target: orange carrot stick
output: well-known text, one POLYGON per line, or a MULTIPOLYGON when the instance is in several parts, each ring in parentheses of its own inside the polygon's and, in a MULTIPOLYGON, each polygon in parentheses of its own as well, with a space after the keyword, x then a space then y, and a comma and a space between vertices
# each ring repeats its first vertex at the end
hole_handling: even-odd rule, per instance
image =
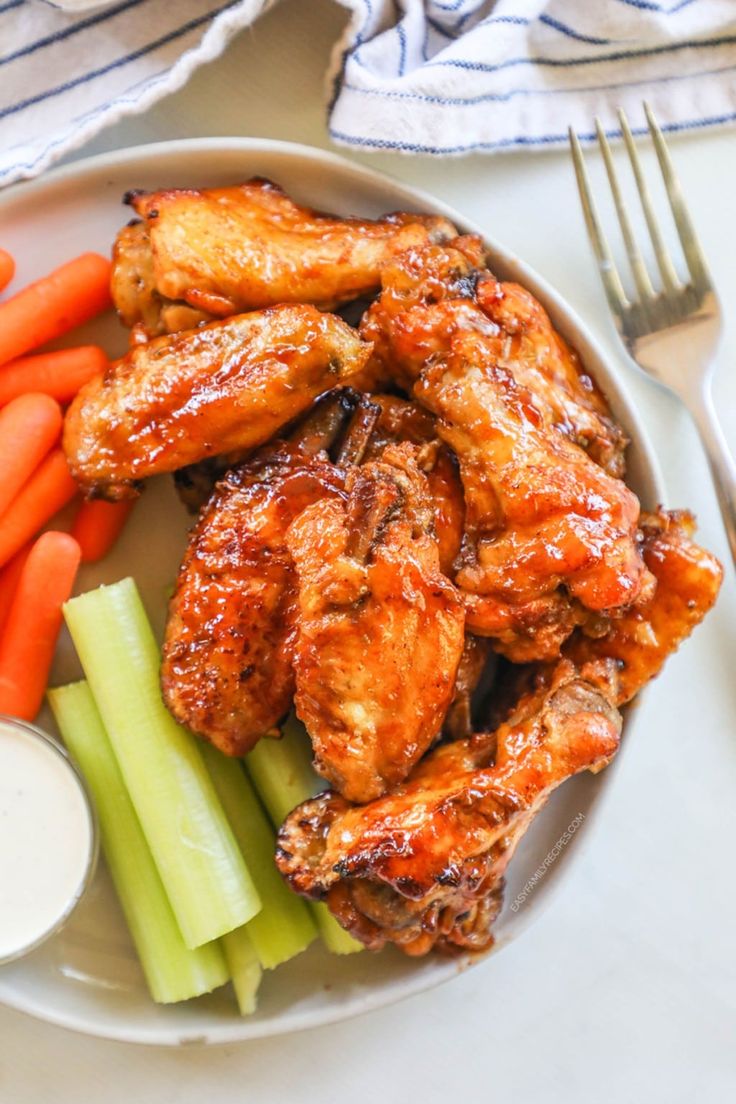
POLYGON ((0 364, 6 363, 76 327, 112 305, 109 287, 111 262, 97 253, 85 253, 23 289, 0 305, 0 364))
POLYGON ((61 431, 62 416, 59 404, 49 396, 41 394, 27 394, 17 398, 0 411, 0 517, 58 439, 61 431))
POLYGON ((83 346, 20 358, 0 367, 0 408, 18 396, 29 392, 44 393, 63 403, 70 401, 87 381, 107 368, 108 360, 104 351, 96 346, 83 346))
POLYGON ((62 448, 52 450, 16 496, 0 519, 0 568, 73 497, 77 490, 77 486, 69 471, 62 448))
POLYGON ((71 595, 80 560, 79 546, 69 534, 51 531, 42 534, 33 546, 23 567, 0 643, 0 712, 28 720, 34 719, 42 703, 62 618, 62 606, 71 595))
POLYGON ((32 543, 28 542, 0 571, 0 637, 1 635, 14 597, 21 572, 32 547, 32 543))
POLYGON ((93 563, 103 558, 110 550, 119 536, 134 505, 134 500, 115 502, 108 502, 101 500, 84 501, 80 507, 71 529, 71 534, 77 541, 81 549, 81 558, 83 563, 93 563))
POLYGON ((7 251, 0 249, 0 291, 2 291, 11 281, 15 273, 15 262, 13 258, 7 251))

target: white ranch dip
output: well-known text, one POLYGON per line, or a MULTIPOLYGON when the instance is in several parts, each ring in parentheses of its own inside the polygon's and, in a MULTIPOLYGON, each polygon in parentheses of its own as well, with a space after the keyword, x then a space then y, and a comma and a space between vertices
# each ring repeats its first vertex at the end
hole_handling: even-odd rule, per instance
POLYGON ((90 808, 79 777, 60 749, 37 731, 19 722, 0 717, 0 962, 12 959, 40 942, 55 930, 74 907, 86 884, 95 853, 95 830, 90 808))

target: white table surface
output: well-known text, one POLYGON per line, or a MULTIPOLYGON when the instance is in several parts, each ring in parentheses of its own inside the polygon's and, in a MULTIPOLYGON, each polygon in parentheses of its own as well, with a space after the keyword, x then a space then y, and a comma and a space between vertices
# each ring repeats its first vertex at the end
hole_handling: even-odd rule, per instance
MULTIPOLYGON (((0 1008, 0 1101, 4 1104, 75 1104, 79 1101, 209 1104, 242 1100, 300 1104, 509 1099, 519 1102, 689 1101, 732 1097, 736 1076, 736 916, 733 874, 736 825, 736 671, 734 667, 736 600, 731 565, 719 605, 646 696, 637 730, 571 875, 541 920, 516 943, 445 987, 351 1022, 251 1044, 183 1051, 137 1047, 80 1037, 0 1008)), ((254 134, 327 146, 322 75, 345 13, 327 0, 285 0, 178 94, 103 133, 78 155, 177 136, 254 134)), ((473 217, 556 285, 612 349, 616 346, 589 253, 566 155, 553 153, 438 161, 394 155, 349 155, 431 191, 473 217)), ((730 130, 672 141, 676 162, 724 303, 736 306, 736 222, 733 211, 736 134, 730 130)), ((702 452, 687 416, 674 400, 639 375, 620 356, 621 372, 648 426, 664 471, 669 505, 696 509, 702 542, 726 559, 726 548, 702 452)), ((736 326, 729 322, 716 391, 729 436, 736 446, 736 326)))

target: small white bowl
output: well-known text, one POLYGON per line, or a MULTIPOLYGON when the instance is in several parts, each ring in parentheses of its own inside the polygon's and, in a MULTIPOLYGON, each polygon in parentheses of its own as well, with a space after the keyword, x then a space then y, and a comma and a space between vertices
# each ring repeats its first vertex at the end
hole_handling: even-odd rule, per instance
POLYGON ((22 958, 63 929, 93 879, 98 855, 98 827, 95 813, 84 780, 64 748, 52 737, 32 724, 0 714, 0 761, 3 767, 0 779, 0 821, 2 828, 0 843, 0 900, 0 966, 22 958), (23 931, 11 925, 22 917, 23 931))

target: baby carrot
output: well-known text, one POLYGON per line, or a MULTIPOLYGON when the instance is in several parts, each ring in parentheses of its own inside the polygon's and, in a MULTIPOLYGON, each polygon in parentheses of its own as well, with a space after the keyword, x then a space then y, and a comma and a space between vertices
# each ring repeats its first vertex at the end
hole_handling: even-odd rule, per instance
POLYGON ((69 534, 51 531, 41 535, 33 546, 23 567, 0 643, 0 712, 28 720, 34 719, 42 703, 62 618, 62 607, 71 594, 80 560, 79 546, 69 534))
POLYGON ((97 346, 83 346, 20 358, 0 367, 0 408, 21 394, 29 392, 44 393, 63 403, 70 401, 88 380, 106 369, 108 362, 105 352, 97 346))
POLYGON ((0 636, 1 636, 15 593, 21 572, 32 547, 32 543, 28 542, 0 571, 0 636))
POLYGON ((12 256, 6 251, 0 248, 0 292, 9 284, 13 277, 15 272, 15 262, 12 256))
POLYGON ((82 563, 93 563, 103 558, 110 550, 119 536, 134 505, 134 501, 107 502, 102 500, 84 501, 78 511, 71 530, 72 535, 80 546, 82 563))
POLYGON ((86 253, 61 266, 48 275, 27 286, 0 305, 0 364, 6 363, 80 325, 111 305, 109 286, 111 267, 110 261, 98 254, 86 253))
POLYGON ((60 447, 51 451, 13 500, 0 518, 0 566, 2 566, 72 498, 77 490, 77 486, 69 471, 64 454, 60 447))
POLYGON ((49 396, 41 394, 27 394, 17 398, 0 411, 0 471, 2 475, 0 482, 0 517, 5 510, 37 468, 39 464, 59 438, 62 424, 62 414, 58 403, 49 396))

